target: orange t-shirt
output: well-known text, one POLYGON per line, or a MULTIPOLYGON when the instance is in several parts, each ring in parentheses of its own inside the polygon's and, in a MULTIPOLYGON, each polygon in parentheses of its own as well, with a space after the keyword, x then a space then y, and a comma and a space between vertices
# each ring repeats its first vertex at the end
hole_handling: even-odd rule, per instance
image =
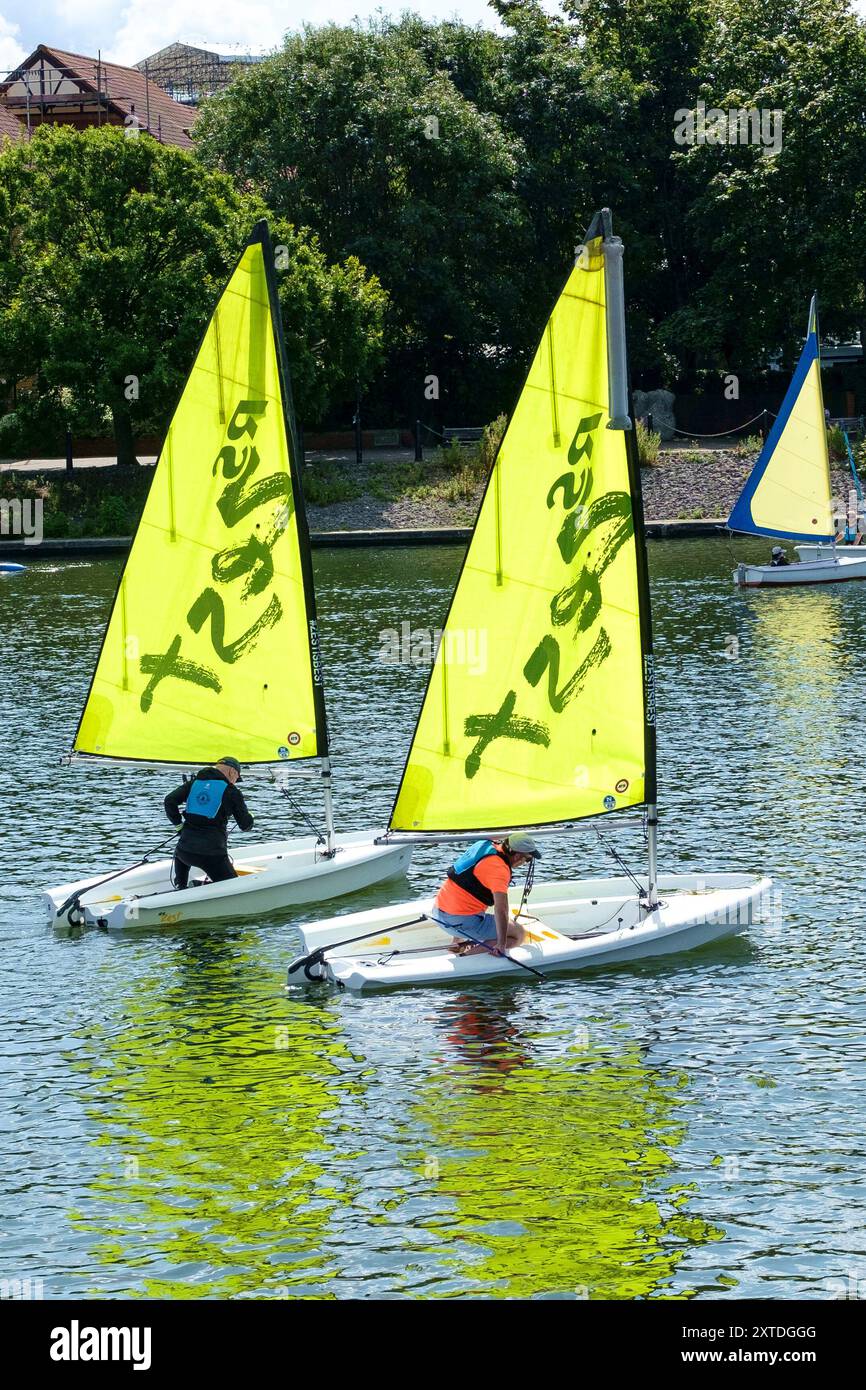
MULTIPOLYGON (((467 915, 485 913, 491 910, 489 906, 462 888, 450 878, 446 878, 436 898, 436 905, 445 913, 467 915)), ((474 872, 479 881, 493 893, 506 892, 511 882, 511 873, 507 864, 497 855, 489 855, 478 862, 474 867, 474 872)))

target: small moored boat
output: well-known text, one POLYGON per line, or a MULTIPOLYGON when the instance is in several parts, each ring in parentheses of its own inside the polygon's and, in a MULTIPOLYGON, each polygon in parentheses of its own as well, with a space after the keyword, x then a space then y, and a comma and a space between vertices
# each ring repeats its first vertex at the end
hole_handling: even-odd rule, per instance
POLYGON ((731 532, 796 541, 799 560, 793 563, 767 564, 739 563, 732 574, 737 587, 785 587, 866 579, 866 550, 853 554, 834 545, 836 531, 822 390, 816 295, 812 298, 805 344, 778 416, 727 522, 731 532))
POLYGON ((841 549, 836 547, 820 558, 804 558, 799 563, 777 566, 740 563, 735 572, 735 583, 741 587, 806 585, 866 578, 866 548, 861 549, 859 554, 849 553, 853 548, 841 549))

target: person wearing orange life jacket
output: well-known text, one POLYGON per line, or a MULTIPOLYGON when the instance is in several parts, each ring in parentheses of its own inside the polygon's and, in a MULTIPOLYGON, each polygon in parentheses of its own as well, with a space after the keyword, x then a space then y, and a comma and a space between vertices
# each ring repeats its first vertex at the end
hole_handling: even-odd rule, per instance
POLYGON ((501 842, 482 840, 470 846, 449 869, 430 915, 435 923, 454 937, 451 949, 460 955, 494 950, 502 952, 524 941, 525 932, 514 919, 509 919, 507 892, 512 880, 512 870, 533 859, 541 859, 541 853, 532 837, 523 832, 512 832, 501 842))

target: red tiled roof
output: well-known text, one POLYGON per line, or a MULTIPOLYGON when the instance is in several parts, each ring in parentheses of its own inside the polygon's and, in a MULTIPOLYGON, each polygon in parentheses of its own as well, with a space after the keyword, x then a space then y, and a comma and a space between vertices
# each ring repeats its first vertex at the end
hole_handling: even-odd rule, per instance
POLYGON ((0 145, 7 138, 14 141, 20 140, 24 133, 22 125, 15 115, 0 103, 0 145))
MULTIPOLYGON (((147 80, 141 71, 39 44, 33 53, 20 64, 16 72, 26 69, 42 57, 63 71, 86 90, 95 93, 98 85, 110 109, 123 118, 133 114, 150 133, 165 143, 188 149, 192 143, 189 132, 196 115, 195 111, 175 101, 163 90, 147 80)), ((12 73, 6 83, 0 84, 0 109, 2 109, 2 94, 16 75, 12 73)))

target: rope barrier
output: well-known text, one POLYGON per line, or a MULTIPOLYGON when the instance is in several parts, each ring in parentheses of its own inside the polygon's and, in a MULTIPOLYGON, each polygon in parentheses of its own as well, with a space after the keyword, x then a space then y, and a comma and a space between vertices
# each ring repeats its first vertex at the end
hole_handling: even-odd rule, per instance
POLYGON ((710 434, 700 434, 693 431, 687 431, 674 428, 674 433, 688 438, 701 439, 723 437, 741 432, 757 421, 768 417, 776 419, 775 413, 768 411, 761 411, 760 413, 742 425, 729 430, 710 434))

